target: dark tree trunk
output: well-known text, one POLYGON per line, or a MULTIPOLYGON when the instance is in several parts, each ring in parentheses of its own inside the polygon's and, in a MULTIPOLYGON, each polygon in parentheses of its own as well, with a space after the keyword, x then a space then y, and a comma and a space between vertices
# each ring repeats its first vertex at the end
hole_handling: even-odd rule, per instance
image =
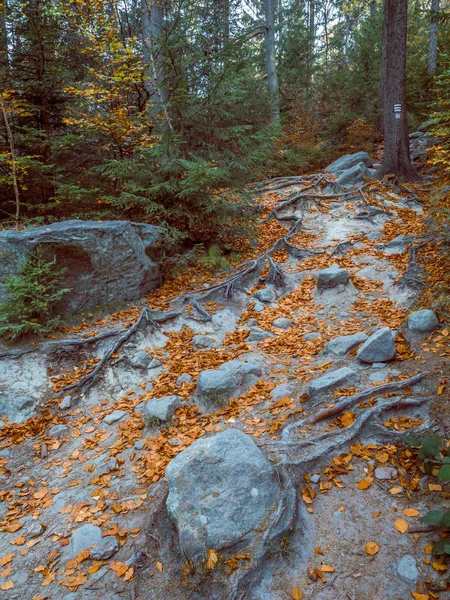
POLYGON ((269 94, 270 112, 270 119, 273 123, 280 121, 280 108, 279 91, 277 75, 277 69, 275 53, 274 11, 273 0, 264 0, 266 33, 265 36, 265 48, 266 64, 267 82, 269 94))
POLYGON ((411 163, 407 123, 406 102, 406 51, 407 29, 407 0, 384 0, 383 59, 381 79, 382 102, 383 106, 384 150, 384 156, 383 163, 378 173, 379 179, 388 174, 396 175, 409 180, 417 180, 418 176, 411 163))

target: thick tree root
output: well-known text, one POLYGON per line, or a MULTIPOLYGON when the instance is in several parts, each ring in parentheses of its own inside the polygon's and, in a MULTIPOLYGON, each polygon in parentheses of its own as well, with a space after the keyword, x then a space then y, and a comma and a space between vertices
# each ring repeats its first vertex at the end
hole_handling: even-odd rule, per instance
POLYGON ((364 390, 352 396, 345 397, 342 401, 329 408, 321 410, 312 416, 292 423, 287 425, 283 430, 281 438, 283 442, 289 442, 293 430, 307 427, 327 419, 334 417, 342 412, 351 408, 363 401, 385 394, 396 393, 416 384, 426 377, 428 373, 424 372, 403 380, 385 384, 364 390))
POLYGON ((305 466, 324 457, 334 451, 338 448, 346 446, 359 434, 364 426, 372 419, 378 417, 383 413, 394 408, 416 407, 421 405, 427 401, 427 398, 412 398, 402 399, 395 397, 389 399, 384 402, 379 402, 374 406, 364 410, 355 421, 353 424, 343 429, 337 429, 309 439, 297 442, 289 442, 281 441, 270 444, 269 452, 273 461, 278 464, 297 466, 305 466), (304 449, 312 446, 315 448, 306 452, 304 449))

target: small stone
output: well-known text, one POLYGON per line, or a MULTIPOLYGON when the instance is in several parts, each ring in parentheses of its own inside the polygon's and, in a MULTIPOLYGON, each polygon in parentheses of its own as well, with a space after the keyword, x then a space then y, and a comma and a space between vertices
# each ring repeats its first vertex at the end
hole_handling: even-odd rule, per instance
POLYGON ((182 403, 182 397, 174 395, 164 397, 150 400, 145 404, 145 416, 147 420, 156 420, 166 422, 174 415, 176 409, 180 407, 182 403))
POLYGON ((132 367, 142 369, 146 369, 149 365, 152 360, 152 356, 145 351, 139 351, 130 359, 130 363, 132 367))
POLYGON ((68 433, 69 429, 66 425, 60 424, 58 424, 54 426, 47 432, 50 437, 61 438, 68 433))
POLYGON ((32 521, 26 531, 26 537, 33 538, 35 538, 39 536, 44 532, 44 528, 42 524, 40 522, 36 521, 32 521))
POLYGON ((324 290, 333 288, 341 284, 346 285, 349 281, 349 272, 336 265, 334 265, 326 269, 319 271, 317 279, 317 290, 324 290))
POLYGON ((138 450, 142 450, 145 446, 145 445, 144 441, 140 440, 138 440, 134 445, 134 449, 138 450))
POLYGON ((98 541, 90 553, 90 558, 94 560, 107 560, 117 553, 120 547, 120 544, 115 536, 107 536, 98 541))
POLYGON ((70 395, 64 397, 60 404, 60 408, 64 410, 64 409, 68 409, 71 408, 72 404, 72 399, 70 395))
POLYGON ((252 327, 249 334, 245 341, 249 342, 257 342, 262 341, 270 337, 273 337, 273 334, 261 328, 257 327, 252 327))
POLYGON ((172 446, 178 446, 182 445, 182 441, 177 438, 173 437, 175 438, 170 438, 168 439, 168 443, 172 446))
POLYGON ((253 318, 249 318, 246 324, 249 328, 251 327, 258 326, 258 322, 257 319, 253 318))
POLYGON ((104 417, 103 422, 109 425, 111 425, 121 420, 126 416, 130 414, 129 413, 125 411, 121 410, 117 410, 112 413, 104 417))
POLYGON ((370 233, 366 236, 368 240, 373 241, 378 241, 383 238, 383 234, 381 232, 375 231, 370 233))
POLYGON ((375 475, 376 479, 381 480, 389 480, 395 478, 397 475, 397 470, 393 467, 387 466, 385 467, 379 467, 375 469, 375 475))
POLYGON ((357 353, 357 356, 359 360, 365 363, 386 362, 393 360, 395 357, 396 351, 392 331, 388 328, 382 328, 374 333, 360 348, 357 353))
POLYGON ((260 302, 255 302, 253 309, 253 311, 259 313, 264 312, 265 308, 264 304, 260 302))
POLYGON ((397 574, 401 580, 410 585, 416 584, 419 578, 419 573, 416 560, 413 555, 408 554, 404 556, 397 562, 396 567, 397 574))
POLYGON ((91 524, 86 524, 72 533, 68 549, 71 556, 75 558, 80 551, 89 549, 102 540, 102 530, 98 527, 91 524))
POLYGON ((320 480, 320 475, 318 474, 312 474, 310 478, 311 483, 318 484, 320 480))
POLYGON ((318 339, 322 336, 317 332, 310 332, 312 333, 307 333, 303 335, 303 339, 306 341, 311 341, 317 339, 318 339))
POLYGON ((199 349, 207 349, 211 348, 214 344, 215 343, 215 339, 207 335, 197 335, 192 339, 191 343, 194 348, 199 349))
POLYGON ((277 328, 285 330, 289 329, 293 324, 292 320, 287 318, 280 317, 275 320, 272 325, 277 328))
POLYGON ((187 373, 183 373, 177 380, 176 383, 176 387, 178 388, 182 387, 183 383, 188 383, 186 384, 192 383, 193 379, 192 375, 191 375, 187 373))
POLYGON ((162 362, 161 360, 154 358, 153 358, 148 365, 148 370, 156 369, 157 368, 161 367, 163 363, 162 362))
POLYGON ((435 314, 432 310, 425 309, 423 310, 417 311, 410 314, 408 318, 408 327, 410 330, 417 331, 423 333, 431 332, 439 328, 439 321, 435 314))
POLYGON ((272 303, 276 301, 276 296, 272 289, 265 288, 260 290, 259 290, 254 294, 254 298, 263 303, 272 303))

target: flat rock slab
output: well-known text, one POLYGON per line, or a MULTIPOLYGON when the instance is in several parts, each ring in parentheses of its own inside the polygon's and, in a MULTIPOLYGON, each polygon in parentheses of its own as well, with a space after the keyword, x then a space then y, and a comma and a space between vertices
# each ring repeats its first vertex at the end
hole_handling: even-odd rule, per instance
POLYGON ((359 332, 354 334, 346 336, 340 336, 335 338, 328 343, 326 349, 330 352, 338 356, 343 356, 366 341, 369 337, 363 332, 359 332))
POLYGON ((176 409, 180 407, 182 403, 182 398, 176 395, 168 396, 150 400, 145 403, 145 416, 147 420, 157 419, 157 420, 165 422, 169 420, 174 414, 176 409))
POLYGON ((368 167, 372 167, 372 162, 369 156, 366 152, 363 151, 352 154, 347 154, 342 156, 326 167, 325 170, 334 174, 338 174, 349 169, 362 162, 368 167))
POLYGON ((324 395, 337 389, 351 386, 359 382, 360 378, 356 372, 347 367, 343 367, 335 371, 329 372, 322 376, 310 382, 307 389, 308 397, 311 399, 324 395))
POLYGON ((254 294, 254 298, 263 303, 272 303, 276 301, 276 295, 274 291, 268 288, 264 288, 264 289, 259 290, 254 294))
POLYGON ((161 252, 157 244, 164 232, 163 228, 146 224, 123 221, 106 221, 102 222, 75 220, 69 220, 22 231, 10 230, 0 231, 0 303, 7 298, 4 283, 8 276, 20 275, 22 265, 33 253, 40 246, 48 260, 55 258, 58 266, 66 268, 62 287, 72 289, 59 302, 55 309, 61 314, 75 314, 95 307, 120 302, 139 299, 152 290, 156 289, 161 284, 160 261, 161 252))
POLYGON ((169 492, 166 503, 168 511, 178 530, 180 545, 188 558, 204 555, 209 548, 218 551, 237 545, 249 546, 258 528, 263 527, 276 507, 280 496, 279 481, 275 469, 256 445, 251 437, 237 430, 229 429, 220 434, 198 440, 171 461, 166 470, 169 492))
POLYGON ((394 342, 393 333, 389 328, 382 328, 374 333, 363 345, 357 352, 357 356, 359 360, 365 363, 382 363, 390 361, 395 358, 396 351, 394 342))

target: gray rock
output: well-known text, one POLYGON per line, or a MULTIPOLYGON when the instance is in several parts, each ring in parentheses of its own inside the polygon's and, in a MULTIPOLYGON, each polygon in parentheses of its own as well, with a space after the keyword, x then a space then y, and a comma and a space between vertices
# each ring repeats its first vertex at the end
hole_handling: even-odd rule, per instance
POLYGON ((321 338, 321 337, 320 333, 316 332, 311 332, 303 335, 303 339, 306 341, 311 341, 316 339, 321 338))
POLYGON ((329 372, 322 376, 309 382, 307 390, 309 398, 312 399, 328 393, 340 388, 349 387, 359 382, 360 378, 356 372, 347 367, 343 367, 335 371, 329 372))
POLYGON ((39 522, 35 520, 34 519, 26 529, 26 536, 30 538, 35 538, 40 536, 45 530, 43 525, 39 522))
POLYGON ((58 266, 67 268, 62 286, 71 289, 54 308, 60 314, 70 314, 82 312, 99 305, 103 306, 112 303, 139 299, 148 292, 159 287, 161 281, 160 264, 161 251, 157 244, 163 233, 163 228, 150 225, 125 221, 91 221, 70 220, 21 231, 11 230, 0 231, 0 302, 6 300, 5 280, 8 276, 20 274, 22 264, 30 257, 37 247, 42 247, 45 256, 49 258, 56 257, 58 266))
POLYGON ((272 325, 277 328, 285 330, 289 329, 293 324, 292 320, 287 318, 280 317, 275 320, 272 325))
POLYGON ((257 342, 262 341, 270 337, 274 337, 273 334, 261 328, 257 327, 252 327, 249 334, 245 341, 249 342, 257 342))
POLYGON ((315 484, 319 483, 320 479, 320 475, 318 474, 314 474, 310 476, 310 481, 315 484))
POLYGON ((385 467, 379 467, 375 469, 375 475, 376 479, 381 480, 389 480, 395 478, 397 475, 397 470, 393 467, 387 466, 385 467))
POLYGON ((48 432, 49 437, 61 438, 67 436, 69 429, 66 425, 62 424, 56 424, 58 425, 54 425, 48 432))
POLYGON ((161 367, 163 363, 162 362, 161 360, 154 358, 153 358, 148 365, 148 370, 156 369, 157 368, 161 367))
POLYGON ((338 356, 343 356, 366 341, 369 337, 363 332, 359 332, 354 334, 346 336, 339 336, 330 341, 327 345, 327 350, 332 353, 338 356))
POLYGON ((276 296, 273 290, 272 290, 268 288, 264 288, 264 289, 259 290, 254 294, 254 298, 263 303, 272 303, 276 301, 276 296))
POLYGON ((265 308, 264 304, 260 302, 255 302, 253 309, 255 312, 259 313, 264 312, 265 308))
POLYGON ((208 549, 222 550, 238 543, 250 545, 259 528, 266 528, 271 514, 277 505, 280 494, 280 489, 277 474, 274 468, 250 437, 239 431, 230 429, 216 435, 198 440, 172 460, 166 469, 169 491, 167 509, 177 528, 181 547, 188 558, 204 555, 208 549))
POLYGON ((195 336, 194 336, 191 342, 192 346, 196 349, 207 349, 211 348, 214 344, 215 343, 215 339, 207 335, 197 335, 195 336))
POLYGON ((249 318, 251 319, 248 319, 247 324, 246 322, 247 327, 251 327, 258 326, 258 322, 257 319, 253 318, 249 318))
POLYGON ((362 181, 363 177, 368 175, 369 171, 364 163, 361 162, 342 172, 337 179, 337 183, 341 185, 353 185, 362 181))
POLYGON ((31 397, 24 395, 11 396, 11 394, 0 394, 0 417, 6 415, 10 423, 20 423, 28 419, 33 414, 34 410, 38 403, 37 401, 31 397))
POLYGON ((134 445, 134 449, 138 450, 142 450, 145 446, 145 444, 143 440, 138 440, 134 445))
POLYGON ((149 365, 153 358, 145 351, 140 351, 130 358, 130 365, 135 368, 143 369, 147 369, 149 365))
POLYGON ((425 133, 420 131, 416 131, 409 134, 409 138, 412 139, 420 138, 424 136, 425 134, 425 133))
POLYGON ((119 550, 120 546, 119 542, 115 536, 106 536, 96 543, 94 547, 90 553, 90 558, 94 560, 107 560, 113 556, 119 550))
POLYGON ((336 160, 324 169, 327 171, 336 174, 349 169, 362 162, 368 167, 372 167, 372 162, 369 156, 366 152, 356 152, 358 153, 344 155, 336 160))
POLYGON ((383 237, 383 235, 382 233, 377 231, 370 232, 372 233, 367 234, 367 239, 373 241, 377 241, 383 237))
POLYGON ((71 557, 75 558, 80 551, 90 549, 95 544, 99 543, 102 538, 102 530, 98 527, 91 524, 86 524, 73 532, 71 536, 68 551, 71 557))
POLYGON ((174 414, 176 409, 180 407, 182 403, 182 398, 175 395, 168 396, 156 399, 152 399, 145 403, 145 416, 148 420, 157 419, 164 422, 169 420, 174 414))
POLYGON ((183 383, 192 383, 193 379, 192 375, 191 375, 187 373, 183 373, 177 380, 176 383, 176 387, 178 388, 182 387, 183 383))
POLYGON ((397 562, 396 567, 397 574, 401 580, 408 584, 416 584, 419 578, 419 573, 416 560, 413 555, 408 554, 404 556, 397 562))
POLYGON ((431 332, 439 328, 439 321, 434 312, 428 309, 424 309, 411 313, 408 318, 408 328, 414 331, 417 331, 422 333, 431 332))
POLYGON ((388 328, 382 328, 374 333, 363 345, 357 352, 357 356, 360 361, 366 363, 387 362, 393 360, 395 357, 396 351, 393 336, 393 332, 388 328))
POLYGON ((238 360, 233 360, 223 364, 216 370, 206 370, 200 373, 194 395, 193 400, 203 412, 212 412, 218 410, 228 403, 229 399, 235 395, 240 388, 246 388, 252 385, 262 374, 262 370, 258 365, 238 360))
POLYGON ((69 395, 64 397, 60 404, 60 408, 64 410, 66 409, 70 409, 72 405, 72 397, 69 395))
POLYGON ((333 288, 341 284, 346 285, 349 280, 349 273, 337 265, 333 265, 333 266, 318 272, 317 283, 317 289, 322 290, 333 288))
POLYGON ((411 234, 401 235, 386 243, 381 243, 376 245, 375 248, 383 250, 387 254, 400 254, 405 252, 413 240, 415 236, 411 234))
POLYGON ((109 425, 111 425, 123 419, 124 417, 129 415, 129 413, 125 411, 121 410, 117 410, 109 414, 104 417, 103 422, 109 425))

